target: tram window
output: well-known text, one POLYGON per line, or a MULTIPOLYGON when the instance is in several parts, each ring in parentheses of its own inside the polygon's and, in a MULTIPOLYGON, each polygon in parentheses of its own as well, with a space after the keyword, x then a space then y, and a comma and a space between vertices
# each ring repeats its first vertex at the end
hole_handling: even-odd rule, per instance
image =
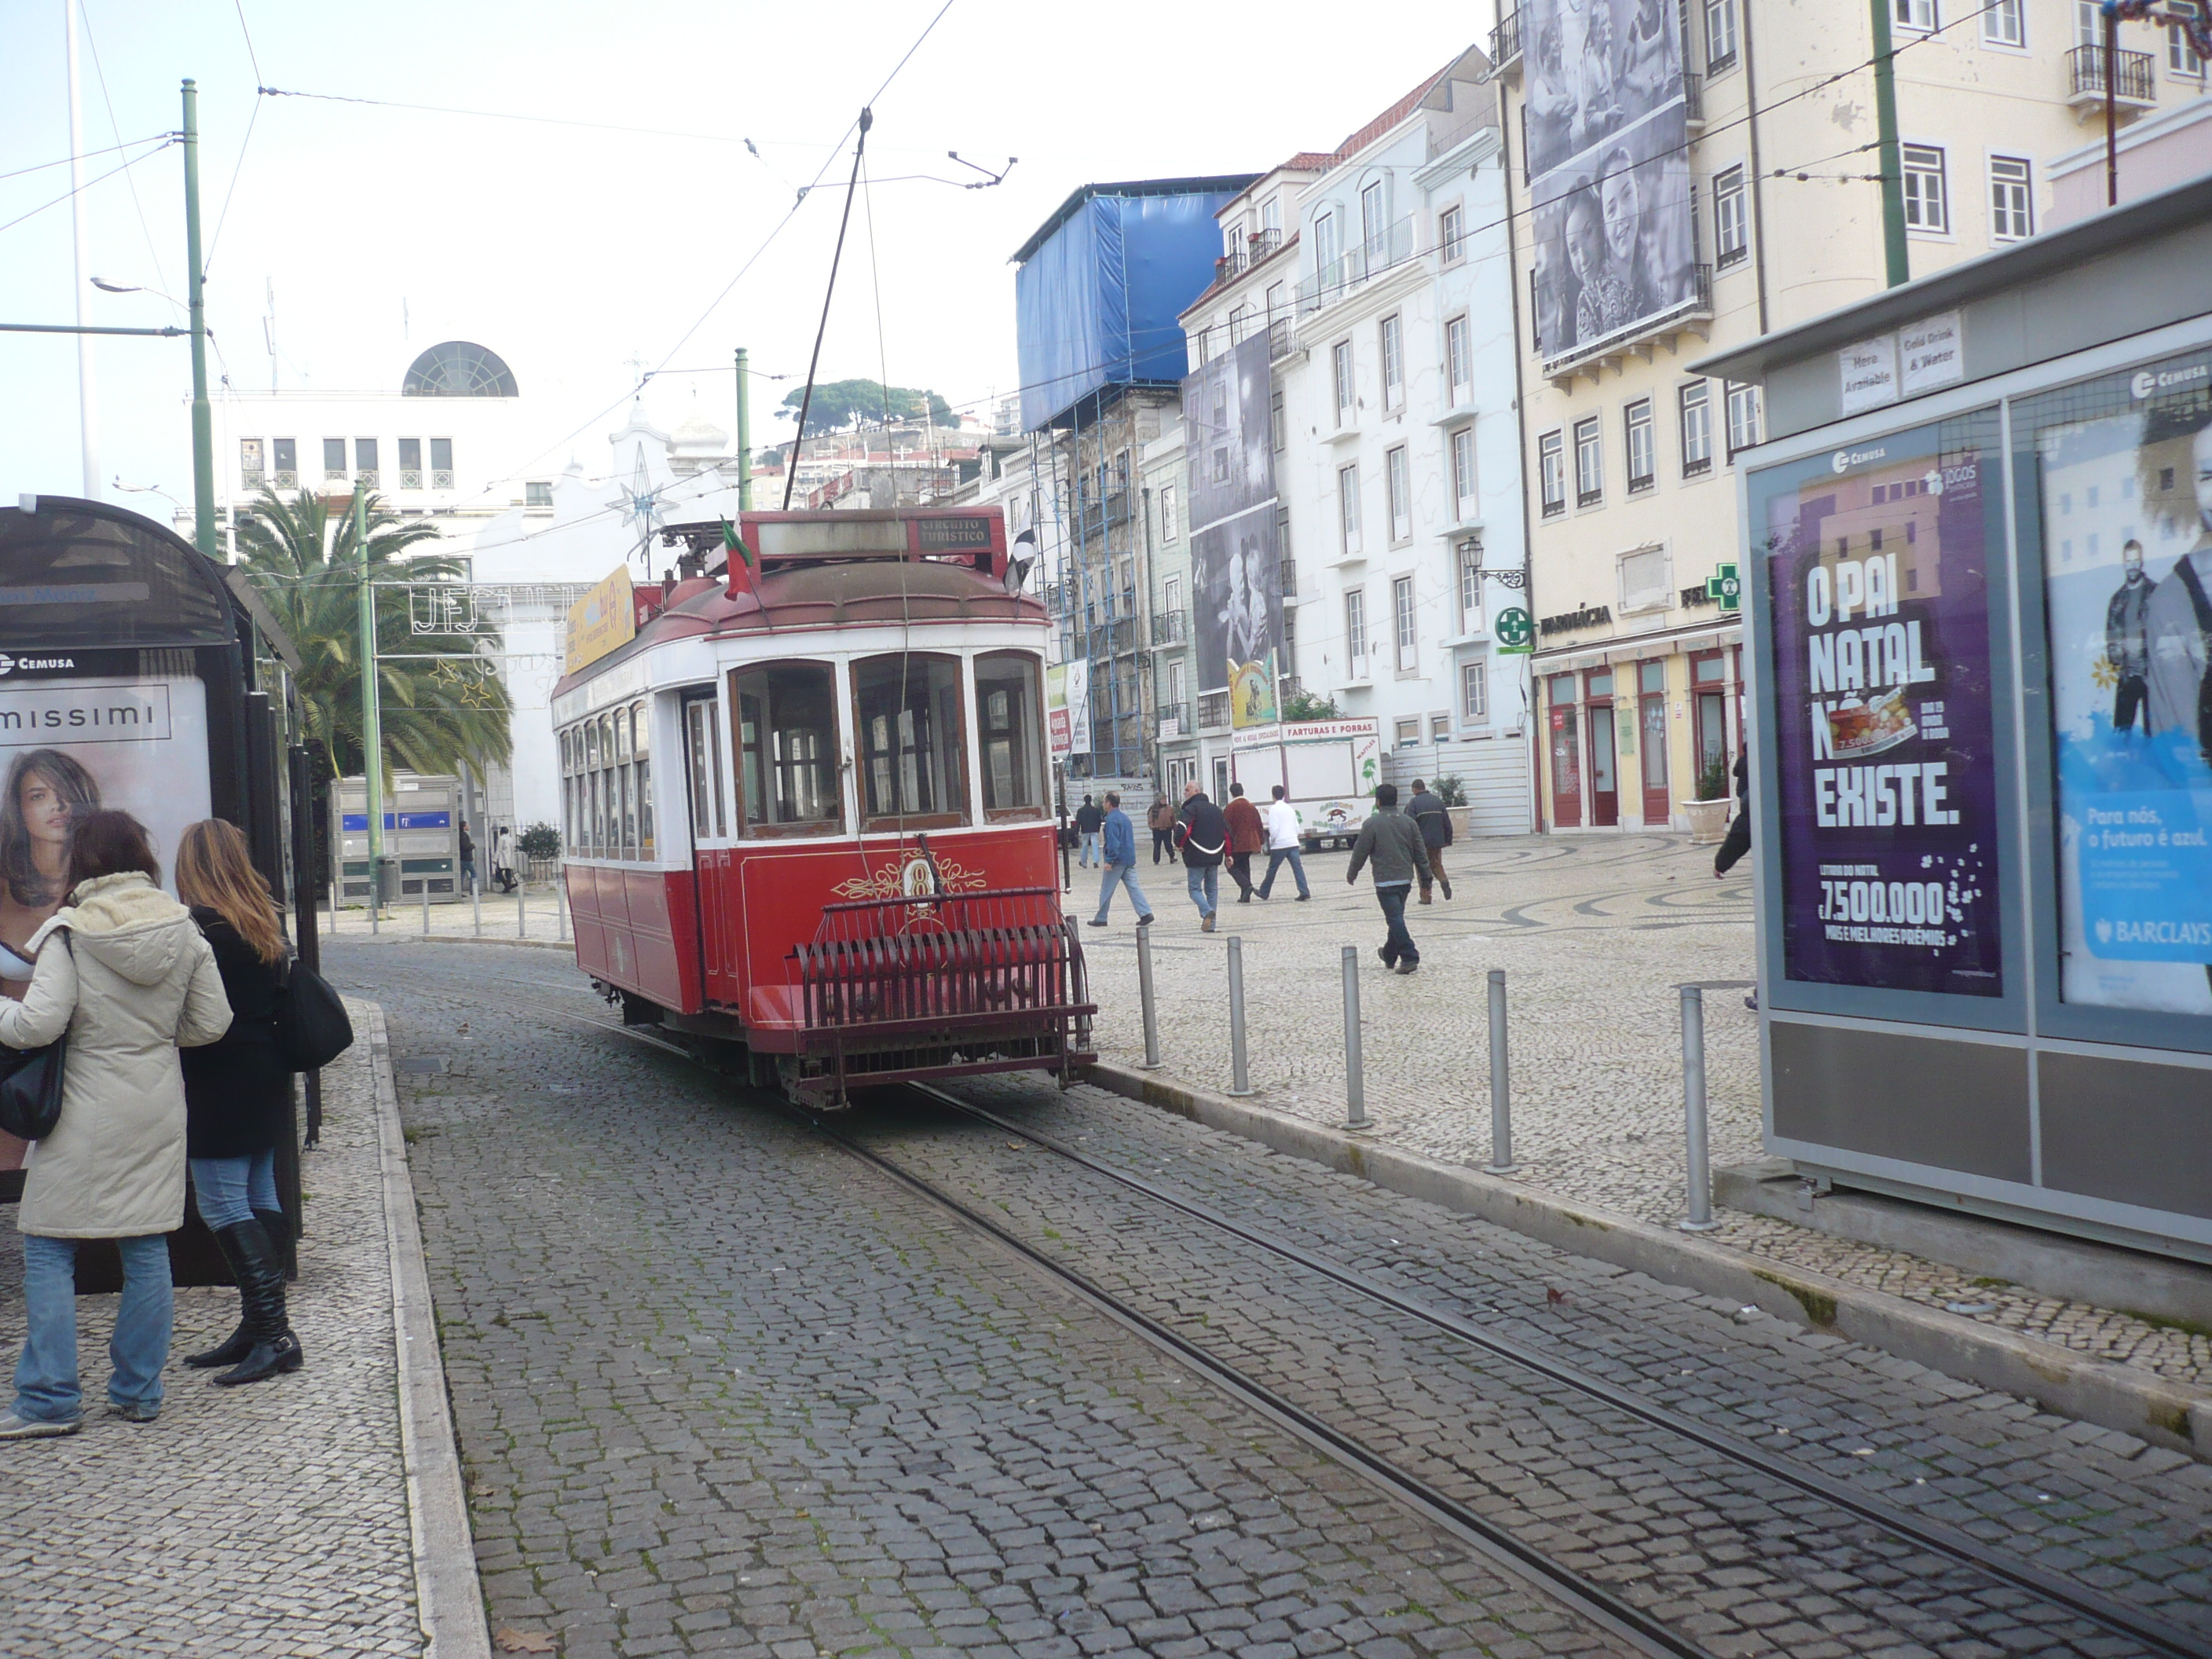
POLYGON ((618 768, 621 812, 621 857, 634 861, 639 855, 638 791, 634 764, 626 763, 618 768))
POLYGON ((870 659, 854 663, 854 695, 863 758, 863 817, 866 829, 928 828, 963 824, 968 819, 960 666, 957 659, 907 653, 870 659))
POLYGON ((975 663, 983 802, 987 821, 1034 817, 1042 814, 1043 803, 1038 659, 1025 652, 979 655, 975 663))
POLYGON ((640 857, 650 860, 655 854, 655 842, 650 779, 650 763, 645 759, 636 762, 640 857))
POLYGON ((741 793, 740 830, 752 837, 836 833, 842 829, 834 670, 829 665, 799 662, 775 664, 734 671, 731 676, 741 793))
POLYGON ((690 699, 684 703, 687 771, 692 832, 695 837, 721 837, 726 836, 726 822, 722 797, 718 709, 711 695, 690 699))
POLYGON ((595 720, 586 722, 582 729, 582 738, 586 752, 582 764, 587 771, 596 770, 599 764, 599 725, 595 720))
POLYGON ((626 762, 632 758, 631 732, 632 729, 630 711, 627 708, 617 710, 611 717, 614 734, 611 758, 617 763, 626 762))

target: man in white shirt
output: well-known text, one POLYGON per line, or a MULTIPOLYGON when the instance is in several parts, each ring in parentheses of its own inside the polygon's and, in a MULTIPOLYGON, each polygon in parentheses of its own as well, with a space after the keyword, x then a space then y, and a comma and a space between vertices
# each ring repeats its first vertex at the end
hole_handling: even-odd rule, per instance
POLYGON ((1256 891, 1261 900, 1268 899, 1278 869, 1287 860, 1296 878, 1298 902, 1310 900, 1310 892, 1302 863, 1297 814, 1286 800, 1285 786, 1279 784, 1272 787, 1272 800, 1264 815, 1269 861, 1266 874, 1256 891))

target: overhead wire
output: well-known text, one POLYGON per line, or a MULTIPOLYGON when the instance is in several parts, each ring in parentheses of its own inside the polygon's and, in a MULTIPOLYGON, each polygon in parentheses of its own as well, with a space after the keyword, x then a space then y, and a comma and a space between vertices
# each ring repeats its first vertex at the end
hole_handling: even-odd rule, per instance
POLYGON ((70 165, 73 161, 120 151, 164 138, 173 140, 178 135, 171 132, 155 134, 82 152, 79 154, 8 171, 0 171, 0 180, 70 165))
POLYGON ((39 205, 12 219, 0 223, 0 231, 5 231, 106 181, 128 171, 131 167, 179 142, 176 135, 167 136, 155 149, 125 161, 120 166, 39 205))
MULTIPOLYGON (((79 11, 89 53, 114 135, 120 140, 120 129, 105 76, 88 9, 80 3, 79 11)), ((133 179, 127 173, 125 180, 157 279, 162 290, 169 290, 171 286, 133 179)), ((165 291, 161 296, 179 313, 184 308, 165 291)))

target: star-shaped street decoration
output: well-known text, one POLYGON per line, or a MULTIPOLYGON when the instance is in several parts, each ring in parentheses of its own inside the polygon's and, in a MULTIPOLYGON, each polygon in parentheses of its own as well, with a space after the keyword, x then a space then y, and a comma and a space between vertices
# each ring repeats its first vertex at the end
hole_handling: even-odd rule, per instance
POLYGON ((664 489, 653 486, 641 442, 637 446, 633 476, 629 486, 617 486, 613 505, 621 510, 624 521, 638 537, 637 556, 650 568, 652 539, 665 517, 660 497, 664 489))

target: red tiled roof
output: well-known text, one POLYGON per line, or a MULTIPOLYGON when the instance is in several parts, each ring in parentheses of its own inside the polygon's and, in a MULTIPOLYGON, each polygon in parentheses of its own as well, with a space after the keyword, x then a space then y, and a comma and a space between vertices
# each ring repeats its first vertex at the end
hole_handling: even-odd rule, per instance
POLYGON ((1331 163, 1340 162, 1407 118, 1449 71, 1450 64, 1431 75, 1388 109, 1344 140, 1328 160, 1331 163))

